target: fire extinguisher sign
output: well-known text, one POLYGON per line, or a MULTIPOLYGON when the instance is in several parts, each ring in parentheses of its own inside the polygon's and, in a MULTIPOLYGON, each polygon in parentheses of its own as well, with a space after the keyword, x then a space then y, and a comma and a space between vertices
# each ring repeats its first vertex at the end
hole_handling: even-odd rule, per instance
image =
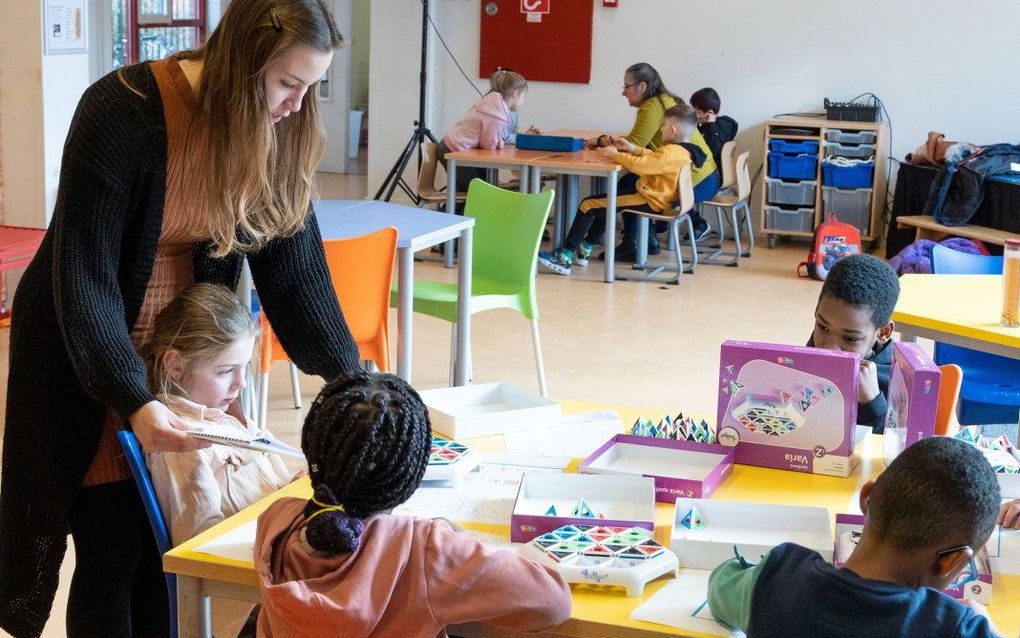
POLYGON ((543 14, 549 14, 551 9, 551 0, 521 0, 521 13, 526 14, 528 22, 541 22, 543 14))

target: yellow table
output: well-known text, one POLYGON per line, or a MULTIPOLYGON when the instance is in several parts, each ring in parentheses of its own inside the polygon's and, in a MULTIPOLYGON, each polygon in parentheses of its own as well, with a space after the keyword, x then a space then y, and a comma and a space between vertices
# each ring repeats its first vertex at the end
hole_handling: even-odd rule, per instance
MULTIPOLYGON (((306 498, 312 493, 306 478, 262 500, 164 555, 164 570, 178 574, 179 635, 184 638, 208 635, 207 624, 208 595, 258 602, 258 587, 252 561, 236 561, 196 552, 196 548, 254 519, 276 499, 291 496, 306 498)), ((880 438, 870 436, 862 452, 863 462, 848 479, 737 465, 712 498, 827 507, 832 514, 850 511, 861 484, 877 476, 882 469, 880 438)), ((580 588, 574 589, 572 618, 556 629, 539 635, 553 637, 597 638, 610 636, 625 638, 658 638, 666 636, 689 636, 700 638, 707 635, 629 619, 630 612, 668 583, 668 577, 647 584, 643 596, 630 598, 617 592, 580 588)), ((1020 576, 1004 576, 996 574, 990 608, 997 628, 1006 636, 1016 636, 1020 630, 1020 576)), ((479 623, 470 623, 449 629, 456 635, 471 638, 505 638, 524 635, 479 623)), ((656 503, 656 540, 668 546, 674 508, 670 504, 656 503)), ((616 407, 623 423, 627 424, 639 416, 658 416, 663 410, 637 410, 616 407)), ((502 436, 470 440, 473 446, 483 450, 496 450, 502 448, 502 436)), ((570 402, 562 404, 565 412, 577 412, 608 407, 570 402)))
POLYGON ((905 342, 921 337, 1013 358, 1020 358, 1020 328, 1006 328, 999 324, 1002 296, 1002 275, 949 275, 905 274, 900 279, 900 295, 892 317, 905 342))

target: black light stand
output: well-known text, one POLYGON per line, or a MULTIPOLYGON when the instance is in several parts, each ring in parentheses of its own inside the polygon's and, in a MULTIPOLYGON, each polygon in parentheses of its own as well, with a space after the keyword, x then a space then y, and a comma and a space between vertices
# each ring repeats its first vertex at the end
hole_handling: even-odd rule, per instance
POLYGON ((420 201, 416 192, 406 182, 403 178, 403 173, 411 157, 416 154, 422 142, 429 140, 434 143, 439 143, 425 123, 425 109, 427 74, 427 50, 429 19, 429 0, 422 0, 421 62, 419 80, 419 101, 418 118, 414 123, 415 129, 405 147, 375 195, 374 199, 389 201, 398 185, 409 198, 417 205, 420 201))

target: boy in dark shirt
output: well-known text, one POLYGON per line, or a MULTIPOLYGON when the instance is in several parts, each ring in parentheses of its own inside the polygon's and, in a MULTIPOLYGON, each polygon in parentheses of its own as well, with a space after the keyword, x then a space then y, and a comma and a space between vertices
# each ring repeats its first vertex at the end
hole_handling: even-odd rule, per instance
POLYGON ((870 426, 877 435, 883 432, 887 408, 887 398, 892 366, 892 334, 894 326, 891 316, 899 295, 899 282, 895 271, 882 259, 866 254, 859 254, 844 258, 835 264, 824 282, 815 312, 815 327, 807 345, 827 349, 855 352, 861 355, 858 389, 858 424, 870 426))
POLYGON ((721 178, 723 167, 721 156, 722 147, 725 143, 734 139, 738 129, 738 123, 732 118, 728 116, 720 116, 721 101, 719 95, 714 89, 707 87, 697 91, 691 96, 690 103, 697 113, 699 124, 698 128, 705 140, 711 151, 721 178))
POLYGON ((837 569, 813 551, 789 542, 774 548, 755 566, 738 556, 717 567, 709 578, 708 603, 716 618, 758 638, 833 638, 867 636, 871 638, 943 637, 978 638, 997 636, 983 606, 973 601, 959 602, 940 592, 971 566, 976 550, 985 545, 993 531, 999 509, 1000 490, 993 470, 976 446, 949 437, 931 437, 909 446, 876 480, 863 485, 859 503, 866 516, 861 539, 843 568, 837 569))

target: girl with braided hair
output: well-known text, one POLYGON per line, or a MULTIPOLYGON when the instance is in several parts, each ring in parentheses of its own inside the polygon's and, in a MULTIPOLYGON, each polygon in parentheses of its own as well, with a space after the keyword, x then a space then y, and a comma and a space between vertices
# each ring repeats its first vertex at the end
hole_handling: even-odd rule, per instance
POLYGON ((421 482, 431 449, 431 428, 427 410, 417 393, 397 376, 359 371, 340 376, 325 386, 311 407, 302 431, 302 447, 308 461, 314 494, 310 500, 291 498, 276 501, 259 517, 254 556, 263 602, 258 624, 258 636, 317 636, 336 631, 348 637, 400 636, 410 638, 442 638, 448 625, 480 620, 518 631, 537 631, 554 627, 569 618, 571 603, 569 587, 555 571, 505 551, 493 552, 443 519, 423 520, 389 514, 392 508, 408 500, 421 482))

